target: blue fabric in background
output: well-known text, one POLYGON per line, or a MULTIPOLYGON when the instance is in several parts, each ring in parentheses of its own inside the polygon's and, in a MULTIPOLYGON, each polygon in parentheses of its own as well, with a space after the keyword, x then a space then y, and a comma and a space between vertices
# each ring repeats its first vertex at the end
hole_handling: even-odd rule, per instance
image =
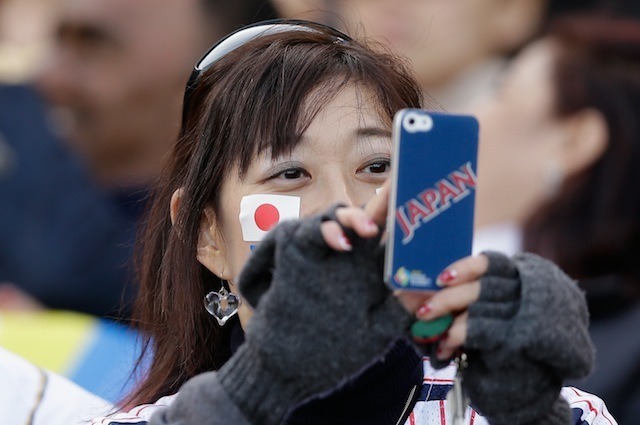
POLYGON ((103 320, 96 322, 93 330, 93 334, 83 353, 78 359, 74 369, 68 371, 67 376, 71 380, 91 392, 113 403, 118 403, 133 390, 136 382, 136 376, 132 375, 133 367, 140 353, 139 339, 137 333, 121 325, 103 320))
POLYGON ((29 86, 0 86, 0 282, 10 282, 32 295, 50 308, 72 310, 99 316, 116 317, 127 316, 135 293, 129 284, 131 278, 130 261, 141 202, 144 193, 131 192, 115 194, 107 192, 95 184, 82 164, 53 133, 48 123, 45 103, 29 86), (125 309, 120 311, 120 301, 124 301, 125 309))

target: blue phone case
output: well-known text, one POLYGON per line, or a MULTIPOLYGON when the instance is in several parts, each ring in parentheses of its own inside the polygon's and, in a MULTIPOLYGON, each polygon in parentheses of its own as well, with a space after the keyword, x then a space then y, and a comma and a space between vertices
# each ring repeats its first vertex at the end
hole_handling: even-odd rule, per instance
POLYGON ((387 228, 389 232, 384 271, 385 282, 394 289, 423 290, 437 290, 436 278, 449 264, 471 254, 475 197, 478 136, 478 124, 475 118, 467 116, 427 112, 419 109, 403 109, 395 115, 393 126, 394 152, 392 159, 392 181, 387 228))

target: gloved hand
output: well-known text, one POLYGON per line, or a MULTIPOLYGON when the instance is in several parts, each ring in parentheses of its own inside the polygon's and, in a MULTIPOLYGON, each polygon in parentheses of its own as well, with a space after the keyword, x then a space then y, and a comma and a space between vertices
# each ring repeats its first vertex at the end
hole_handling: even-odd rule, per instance
POLYGON ((284 222, 273 229, 254 251, 240 275, 239 290, 244 298, 256 311, 245 330, 245 343, 218 374, 221 385, 252 423, 279 424, 289 409, 310 396, 331 389, 381 356, 394 340, 404 334, 413 317, 401 306, 384 284, 382 278, 383 248, 379 246, 379 238, 361 239, 354 232, 344 229, 354 248, 348 252, 337 252, 327 246, 320 231, 322 221, 335 218, 335 207, 325 215, 298 221, 284 222))
POLYGON ((567 378, 580 378, 588 373, 593 363, 594 351, 588 332, 588 313, 584 296, 576 284, 552 263, 532 254, 518 254, 511 259, 501 254, 488 252, 489 269, 481 279, 480 299, 469 307, 468 332, 464 346, 468 357, 468 366, 463 375, 463 386, 474 408, 495 425, 566 424, 570 422, 570 407, 559 395, 563 380, 567 378))

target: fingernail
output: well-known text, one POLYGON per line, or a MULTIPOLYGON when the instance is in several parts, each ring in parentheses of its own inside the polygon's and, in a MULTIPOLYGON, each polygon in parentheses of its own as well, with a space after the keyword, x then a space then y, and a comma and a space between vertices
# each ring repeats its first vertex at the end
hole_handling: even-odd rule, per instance
POLYGON ((365 225, 367 230, 372 232, 376 232, 377 234, 378 228, 378 227, 376 223, 372 220, 369 219, 366 223, 365 225))
POLYGON ((340 247, 345 251, 350 251, 352 250, 352 246, 350 242, 347 238, 347 237, 343 235, 339 238, 338 242, 340 247))
POLYGON ((418 318, 422 318, 428 314, 432 311, 432 308, 430 304, 424 304, 418 309, 417 314, 418 318))
POLYGON ((438 276, 436 280, 436 284, 441 287, 455 279, 458 275, 457 271, 454 269, 446 269, 438 276))

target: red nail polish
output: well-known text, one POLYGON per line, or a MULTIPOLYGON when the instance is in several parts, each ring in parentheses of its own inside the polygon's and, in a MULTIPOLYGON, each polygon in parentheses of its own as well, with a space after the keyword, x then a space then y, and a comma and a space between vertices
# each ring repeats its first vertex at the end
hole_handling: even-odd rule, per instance
POLYGON ((339 241, 338 241, 341 248, 346 251, 350 251, 352 250, 352 246, 348 238, 344 235, 342 235, 339 239, 339 241))
POLYGON ((432 311, 431 307, 427 304, 424 304, 418 309, 417 314, 419 316, 424 316, 431 312, 432 311))
POLYGON ((457 271, 452 269, 446 269, 438 276, 436 280, 436 284, 439 286, 443 286, 445 284, 450 282, 455 279, 458 275, 457 271))
POLYGON ((377 232, 378 231, 378 227, 376 223, 373 220, 369 219, 368 221, 367 219, 366 225, 368 230, 377 232))

